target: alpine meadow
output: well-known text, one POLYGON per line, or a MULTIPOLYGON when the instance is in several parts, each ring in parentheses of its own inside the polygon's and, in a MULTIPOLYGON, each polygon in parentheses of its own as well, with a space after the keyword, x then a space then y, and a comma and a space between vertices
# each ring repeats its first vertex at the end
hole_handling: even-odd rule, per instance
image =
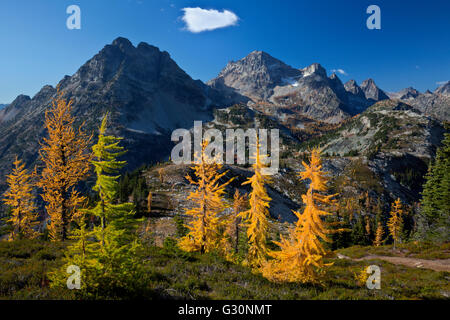
MULTIPOLYGON (((0 104, 0 300, 183 300, 182 311, 188 313, 192 300, 448 300, 450 291, 450 89, 448 57, 440 53, 448 52, 448 20, 441 18, 448 5, 435 3, 423 9, 438 21, 422 31, 410 25, 420 7, 411 4, 409 21, 391 21, 401 13, 397 3, 382 1, 366 13, 367 5, 342 5, 326 0, 301 2, 288 1, 273 12, 264 0, 255 9, 245 2, 229 1, 223 9, 217 0, 207 8, 187 8, 179 1, 120 1, 106 5, 102 14, 92 2, 80 1, 61 16, 54 19, 51 13, 61 9, 50 2, 32 9, 49 19, 42 22, 42 36, 14 12, 19 11, 13 1, 0 5, 0 12, 7 12, 9 50, 0 50, 0 61, 11 61, 13 68, 5 64, 0 89, 0 104), (18 94, 50 82, 32 96, 18 94), (33 41, 33 57, 19 42, 33 41), (342 17, 334 27, 329 20, 336 15, 342 17), (407 28, 417 34, 414 40, 404 33, 407 28), (426 58, 415 54, 427 50, 426 58), (122 32, 130 39, 116 36, 122 32)), ((270 310, 252 302, 244 310, 270 310)))

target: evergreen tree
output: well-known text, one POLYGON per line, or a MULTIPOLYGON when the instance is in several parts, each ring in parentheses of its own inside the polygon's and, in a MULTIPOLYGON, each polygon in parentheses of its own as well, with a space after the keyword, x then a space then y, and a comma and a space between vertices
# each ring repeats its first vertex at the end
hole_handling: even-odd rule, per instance
POLYGON ((33 185, 31 181, 32 176, 25 167, 26 166, 17 157, 13 163, 14 166, 11 174, 7 176, 7 183, 9 188, 4 195, 4 203, 10 207, 11 211, 11 215, 8 222, 12 224, 13 229, 10 235, 10 240, 15 240, 21 238, 34 238, 39 234, 32 229, 37 223, 38 214, 36 212, 36 207, 34 203, 34 197, 32 193, 33 185))
POLYGON ((420 222, 419 236, 423 238, 436 239, 447 241, 450 239, 450 133, 445 133, 443 145, 438 149, 434 163, 430 164, 422 194, 421 205, 421 214, 423 217, 420 222))
MULTIPOLYGON (((100 223, 95 232, 100 241, 101 246, 105 247, 106 233, 110 231, 115 234, 119 230, 129 229, 134 223, 132 219, 134 215, 134 206, 130 203, 117 203, 117 197, 119 172, 126 164, 127 162, 116 160, 125 153, 124 148, 119 145, 121 138, 108 135, 106 133, 108 114, 103 119, 99 131, 98 142, 92 147, 93 155, 92 163, 94 167, 97 180, 92 190, 99 196, 99 200, 94 208, 87 210, 86 212, 98 218, 100 223), (106 230, 109 226, 111 230, 106 230)), ((126 241, 126 239, 121 240, 126 241)))
POLYGON ((238 253, 239 249, 239 243, 240 235, 242 224, 242 220, 239 214, 245 209, 247 200, 245 195, 241 195, 238 189, 236 189, 233 199, 233 209, 231 213, 227 217, 225 233, 226 237, 223 239, 225 243, 223 247, 225 248, 225 254, 228 259, 235 262, 235 257, 238 253))
POLYGON ((73 218, 77 210, 85 202, 86 197, 80 195, 76 188, 77 184, 86 176, 90 168, 89 161, 91 157, 87 150, 91 137, 88 137, 82 130, 83 124, 76 131, 74 127, 75 118, 71 114, 73 101, 71 100, 67 103, 63 97, 63 93, 58 90, 58 95, 52 102, 52 108, 45 113, 45 126, 48 132, 48 137, 44 139, 40 152, 40 158, 43 162, 45 166, 41 174, 41 178, 37 185, 43 189, 42 198, 46 203, 45 208, 50 219, 50 223, 48 227, 50 239, 55 241, 60 240, 64 241, 68 238, 69 225, 73 218))
POLYGON ((142 261, 139 261, 139 254, 142 248, 134 229, 140 220, 134 219, 133 203, 117 203, 119 170, 127 163, 116 159, 124 154, 124 149, 119 145, 121 138, 106 135, 108 114, 103 119, 99 132, 98 142, 93 147, 93 163, 97 180, 92 190, 98 195, 98 200, 93 208, 80 210, 76 216, 76 221, 81 227, 71 235, 76 242, 67 249, 66 262, 62 270, 51 274, 51 279, 54 286, 63 285, 66 277, 65 268, 71 265, 79 266, 82 271, 82 287, 80 293, 85 297, 114 297, 120 292, 132 289, 142 276, 142 261), (88 230, 85 220, 90 216, 97 217, 97 222, 92 231, 88 230))

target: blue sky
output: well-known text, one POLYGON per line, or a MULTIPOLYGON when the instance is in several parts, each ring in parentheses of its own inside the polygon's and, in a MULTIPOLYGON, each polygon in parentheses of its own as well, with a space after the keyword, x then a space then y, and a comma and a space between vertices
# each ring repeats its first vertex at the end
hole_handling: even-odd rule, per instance
POLYGON ((387 0, 315 0, 311 1, 293 0, 274 1, 254 0, 205 0, 201 1, 185 0, 1 0, 0 8, 0 103, 10 102, 19 94, 35 95, 44 84, 56 85, 66 74, 71 75, 104 46, 120 35, 127 38, 137 45, 141 40, 169 52, 174 60, 195 79, 206 81, 216 76, 228 61, 240 59, 254 50, 262 50, 294 67, 301 68, 318 61, 328 70, 342 69, 349 75, 339 75, 343 82, 354 78, 358 83, 371 76, 381 88, 387 91, 396 91, 411 85, 421 91, 428 89, 435 90, 438 82, 450 80, 450 1, 446 0, 387 0), (198 33, 190 32, 182 18, 184 13, 183 8, 195 8, 228 10, 239 18, 236 25, 198 33), (381 30, 369 30, 366 26, 366 7, 376 3, 381 9, 381 30), (81 8, 81 30, 68 30, 66 26, 66 8, 74 3, 81 8))

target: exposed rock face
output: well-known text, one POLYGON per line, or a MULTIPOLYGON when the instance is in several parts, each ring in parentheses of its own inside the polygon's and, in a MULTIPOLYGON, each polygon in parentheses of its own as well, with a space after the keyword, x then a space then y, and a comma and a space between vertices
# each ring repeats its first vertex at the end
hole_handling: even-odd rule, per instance
POLYGON ((374 80, 369 78, 369 79, 363 81, 361 85, 361 88, 365 95, 366 99, 370 99, 374 101, 378 101, 382 100, 389 99, 389 98, 382 90, 377 87, 374 81, 374 80))
POLYGON ((373 101, 368 100, 365 95, 365 94, 359 85, 357 84, 355 80, 350 80, 344 84, 345 89, 347 92, 348 100, 350 105, 354 107, 354 109, 353 113, 355 114, 363 111, 372 104, 373 104, 373 101))
POLYGON ((339 98, 343 88, 339 88, 339 84, 340 80, 336 77, 333 81, 326 76, 326 71, 318 64, 314 64, 302 70, 303 77, 297 79, 294 83, 275 87, 273 96, 269 100, 270 103, 299 114, 299 115, 326 122, 333 123, 339 122, 349 117, 349 114, 344 110, 348 109, 346 103, 339 98))
POLYGON ((441 121, 450 121, 450 81, 435 89, 434 93, 428 90, 422 94, 413 88, 407 88, 395 93, 390 94, 390 98, 400 99, 415 107, 418 110, 425 114, 433 117, 441 121))
POLYGON ((0 111, 0 123, 3 122, 8 121, 14 118, 20 110, 22 108, 31 100, 29 96, 23 95, 19 95, 10 105, 6 106, 3 107, 0 111))
POLYGON ((445 95, 433 93, 425 93, 427 94, 422 94, 417 97, 413 99, 405 100, 410 104, 425 114, 431 116, 436 119, 440 121, 450 121, 450 95, 445 95))
POLYGON ((378 102, 331 134, 323 146, 324 152, 341 156, 364 155, 369 158, 369 166, 382 179, 385 189, 390 192, 392 199, 398 196, 407 201, 417 200, 423 181, 422 177, 426 172, 427 168, 426 163, 434 157, 436 149, 443 137, 444 129, 439 122, 423 114, 413 107, 398 100, 388 100, 378 102), (405 182, 403 178, 407 175, 413 176, 412 181, 405 182), (406 170, 412 170, 412 174, 406 170))
MULTIPOLYGON (((130 169, 139 165, 163 158, 169 154, 171 149, 170 134, 175 128, 191 128, 194 120, 209 120, 213 119, 212 110, 217 106, 227 106, 235 102, 219 91, 191 78, 172 60, 167 52, 162 52, 155 47, 142 42, 135 48, 128 39, 118 38, 111 44, 104 47, 100 52, 87 62, 72 76, 67 76, 59 82, 60 90, 64 92, 64 97, 73 99, 73 113, 79 122, 85 121, 87 130, 96 131, 105 112, 110 111, 110 131, 124 137, 124 144, 129 150, 126 156, 130 169)), ((29 164, 35 162, 40 139, 44 136, 44 115, 56 93, 56 89, 50 86, 45 86, 34 97, 20 96, 6 108, 0 111, 0 177, 5 177, 15 154, 21 157, 29 164)))
POLYGON ((396 93, 391 93, 390 92, 389 97, 395 99, 407 100, 417 98, 420 94, 420 92, 415 89, 411 87, 403 89, 402 90, 396 93))
POLYGON ((450 81, 446 81, 448 82, 444 84, 437 88, 435 91, 436 94, 440 94, 446 96, 450 96, 450 81))
POLYGON ((254 100, 266 100, 273 95, 273 89, 278 85, 283 85, 295 81, 298 77, 302 76, 302 72, 289 66, 277 59, 262 51, 254 51, 246 57, 236 62, 231 61, 227 65, 219 74, 215 79, 209 81, 208 84, 216 87, 220 85, 235 89, 237 92, 254 100))
POLYGON ((261 51, 255 51, 237 62, 230 62, 220 73, 216 78, 207 83, 213 87, 224 90, 230 93, 234 91, 251 99, 253 103, 265 105, 268 110, 268 103, 272 107, 278 107, 313 119, 331 123, 337 123, 351 116, 361 112, 376 101, 387 98, 382 90, 378 89, 372 80, 365 82, 364 90, 358 87, 354 81, 348 85, 347 90, 335 73, 328 78, 326 70, 319 64, 315 63, 303 69, 295 69, 261 51))

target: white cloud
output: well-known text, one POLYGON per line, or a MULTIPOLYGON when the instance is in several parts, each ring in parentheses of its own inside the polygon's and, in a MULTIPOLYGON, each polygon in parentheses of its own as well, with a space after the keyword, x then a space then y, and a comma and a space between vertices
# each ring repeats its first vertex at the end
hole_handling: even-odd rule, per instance
POLYGON ((339 74, 347 76, 348 74, 342 69, 334 69, 330 71, 334 73, 339 73, 339 74))
POLYGON ((449 80, 445 81, 441 81, 435 83, 438 85, 443 85, 449 82, 449 80))
POLYGON ((212 9, 208 10, 197 7, 198 8, 183 8, 184 14, 182 19, 186 24, 187 30, 194 33, 197 33, 205 31, 209 31, 230 26, 236 25, 238 20, 238 16, 231 11, 225 10, 221 12, 217 10, 212 9))

